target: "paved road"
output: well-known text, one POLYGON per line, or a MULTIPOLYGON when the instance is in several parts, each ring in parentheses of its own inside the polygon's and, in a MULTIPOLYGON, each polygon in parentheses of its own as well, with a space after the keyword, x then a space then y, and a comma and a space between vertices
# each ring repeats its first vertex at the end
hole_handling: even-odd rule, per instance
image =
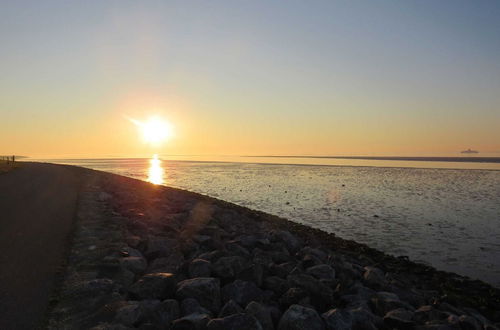
POLYGON ((40 329, 48 303, 49 296, 54 283, 55 274, 62 262, 76 208, 79 183, 77 177, 71 169, 57 165, 25 163, 22 167, 0 175, 0 329, 40 329))

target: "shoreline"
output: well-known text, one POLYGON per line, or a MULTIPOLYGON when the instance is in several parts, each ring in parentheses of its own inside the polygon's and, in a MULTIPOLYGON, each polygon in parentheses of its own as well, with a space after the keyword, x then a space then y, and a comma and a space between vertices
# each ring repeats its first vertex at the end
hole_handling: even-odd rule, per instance
MULTIPOLYGON (((392 307, 404 308, 413 315, 420 314, 419 307, 429 306, 441 312, 460 316, 445 310, 447 305, 463 308, 475 308, 477 312, 461 310, 466 316, 481 319, 476 313, 484 315, 493 323, 500 322, 500 290, 478 280, 472 280, 456 274, 438 271, 431 267, 388 255, 357 242, 342 239, 331 234, 275 216, 207 196, 175 188, 153 185, 146 182, 109 173, 68 165, 57 165, 71 168, 95 182, 83 190, 83 205, 92 205, 97 208, 94 213, 85 215, 80 204, 66 274, 57 295, 53 300, 49 323, 53 329, 63 326, 90 325, 89 315, 93 315, 94 326, 100 323, 128 323, 119 317, 126 310, 134 310, 141 316, 127 326, 142 323, 149 307, 143 305, 145 300, 170 298, 168 303, 184 305, 185 296, 177 290, 161 297, 150 297, 134 292, 134 285, 143 281, 146 273, 160 271, 174 274, 176 285, 190 279, 189 269, 194 260, 202 259, 211 266, 203 274, 218 278, 221 291, 241 277, 248 283, 256 283, 260 294, 254 297, 259 305, 271 313, 281 313, 272 325, 277 328, 291 305, 300 305, 324 315, 318 322, 329 324, 325 314, 336 308, 351 322, 355 322, 360 308, 374 326, 380 327, 387 323, 395 322, 389 312, 378 306, 387 303, 378 293, 386 291, 399 292, 398 303, 392 302, 392 307), (86 301, 87 308, 75 306, 75 287, 85 298, 87 290, 103 291, 101 303, 86 301), (100 233, 87 228, 86 234, 81 231, 86 219, 94 219, 96 228, 103 228, 114 241, 93 241, 100 233), (334 270, 333 278, 312 277, 310 269, 316 267, 334 270), (295 301, 291 292, 286 303, 279 303, 284 294, 296 287, 306 296, 295 301), (324 297, 306 284, 300 282, 300 278, 310 280, 331 294, 324 297), (290 288, 285 292, 275 292, 264 284, 272 280, 290 288), (262 269, 262 275, 240 274, 246 269, 240 263, 262 269), (275 268, 280 267, 279 260, 295 265, 284 274, 275 268), (94 316, 104 305, 113 310, 112 314, 94 316), (223 266, 235 273, 227 278, 216 269, 223 266), (139 264, 132 272, 127 264, 131 257, 139 264), (172 244, 167 253, 161 250, 162 241, 172 244), (199 256, 212 252, 220 256, 204 256, 208 261, 199 256), (347 301, 354 293, 359 299, 355 301, 347 301), (90 282, 99 284, 98 289, 89 287, 90 282), (189 244, 194 244, 196 251, 190 251, 189 244), (277 248, 282 255, 275 257, 277 248)), ((217 317, 225 300, 221 298, 220 306, 208 313, 179 313, 176 324, 194 322, 190 315, 205 315, 195 322, 223 322, 217 317)), ((420 319, 404 321, 424 326, 420 319)), ((208 304, 197 301, 206 309, 208 304)), ((330 313, 330 322, 335 313, 330 313)))

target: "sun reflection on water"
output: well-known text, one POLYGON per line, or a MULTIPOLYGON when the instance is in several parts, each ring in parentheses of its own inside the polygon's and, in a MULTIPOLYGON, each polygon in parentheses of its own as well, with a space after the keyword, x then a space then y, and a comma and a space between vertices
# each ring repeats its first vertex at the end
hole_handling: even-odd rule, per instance
POLYGON ((162 161, 159 159, 157 154, 154 154, 152 159, 150 159, 150 166, 148 170, 148 181, 154 184, 163 184, 164 182, 164 170, 161 163, 162 161))

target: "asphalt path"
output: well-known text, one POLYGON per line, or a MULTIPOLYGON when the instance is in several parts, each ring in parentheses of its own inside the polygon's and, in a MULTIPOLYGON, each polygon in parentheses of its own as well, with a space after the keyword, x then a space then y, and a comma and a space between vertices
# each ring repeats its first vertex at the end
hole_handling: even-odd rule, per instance
POLYGON ((75 214, 78 196, 79 180, 75 171, 65 166, 31 163, 24 163, 21 167, 0 175, 0 329, 41 329, 51 293, 54 286, 56 275, 63 262, 70 232, 75 214))

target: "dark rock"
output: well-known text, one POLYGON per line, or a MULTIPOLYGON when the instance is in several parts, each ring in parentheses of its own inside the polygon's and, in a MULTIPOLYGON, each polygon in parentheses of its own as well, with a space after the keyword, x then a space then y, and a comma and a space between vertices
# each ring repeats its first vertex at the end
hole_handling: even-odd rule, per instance
POLYGON ((334 279, 335 277, 335 270, 331 267, 330 266, 325 264, 321 264, 321 265, 312 266, 306 270, 306 273, 313 276, 318 279, 334 279))
POLYGON ((413 320, 418 323, 424 323, 433 320, 441 320, 446 319, 449 315, 448 313, 435 309, 433 306, 429 305, 424 305, 426 306, 422 306, 415 311, 413 316, 413 320))
POLYGON ((228 256, 228 254, 226 251, 218 250, 213 250, 215 251, 206 252, 202 254, 201 254, 196 258, 207 260, 212 262, 212 263, 219 259, 219 258, 228 256))
POLYGON ((175 289, 176 281, 174 275, 170 273, 154 273, 145 275, 141 278, 129 288, 130 294, 137 298, 144 299, 163 299, 172 297, 175 289))
POLYGON ((310 301, 309 299, 308 292, 301 288, 294 287, 289 289, 281 296, 279 300, 280 304, 284 307, 287 307, 293 304, 299 304, 303 305, 305 304, 309 305, 310 301))
POLYGON ((216 262, 212 264, 212 272, 219 277, 224 278, 233 278, 241 271, 245 268, 245 259, 239 256, 231 256, 229 257, 223 257, 219 258, 216 262))
POLYGON ((248 250, 239 244, 238 243, 238 242, 233 240, 233 241, 226 242, 226 250, 233 254, 238 255, 243 257, 248 258, 251 254, 248 250))
POLYGON ((174 239, 171 239, 163 237, 152 237, 148 239, 147 248, 144 254, 148 259, 156 258, 161 257, 167 257, 173 253, 178 247, 178 241, 174 239))
POLYGON ((143 310, 137 301, 133 303, 130 303, 120 308, 116 312, 115 321, 126 326, 133 327, 139 324, 139 323, 143 318, 143 310))
POLYGON ((277 265, 271 265, 269 268, 270 273, 277 276, 282 278, 286 278, 296 266, 296 263, 292 261, 293 262, 288 262, 277 265))
POLYGON ((378 268, 372 267, 367 266, 363 275, 364 282, 365 282, 367 286, 377 289, 381 288, 386 284, 384 272, 378 268))
POLYGON ((207 329, 210 330, 263 330, 262 326, 256 318, 252 316, 247 314, 242 313, 228 316, 223 318, 213 319, 207 324, 207 329))
POLYGON ((134 273, 135 274, 140 274, 144 272, 146 270, 147 266, 147 262, 144 258, 135 256, 131 256, 120 259, 121 263, 124 268, 134 273))
POLYGON ((325 329, 325 327, 322 319, 314 309, 298 305, 291 305, 288 309, 282 316, 278 326, 278 330, 321 330, 325 329))
POLYGON ((232 299, 237 303, 242 306, 246 306, 249 302, 254 301, 261 301, 263 293, 253 282, 244 281, 240 280, 235 280, 235 281, 227 285, 222 288, 222 293, 223 301, 227 302, 232 299))
POLYGON ((181 301, 181 315, 185 316, 191 314, 204 314, 211 315, 212 313, 207 309, 201 306, 197 300, 193 298, 187 298, 181 301))
POLYGON ((288 250, 289 251, 294 253, 300 249, 301 245, 300 241, 292 234, 288 231, 284 230, 281 230, 277 231, 273 231, 271 234, 271 239, 277 241, 282 241, 286 246, 288 250))
POLYGON ((372 308, 377 315, 384 316, 390 311, 400 308, 404 308, 413 311, 414 309, 412 306, 405 302, 401 301, 397 295, 393 293, 385 292, 378 292, 375 297, 371 299, 372 308))
POLYGON ((478 330, 482 329, 481 323, 473 317, 471 316, 465 315, 461 315, 458 320, 460 325, 461 329, 466 330, 478 330))
POLYGON ((124 330, 135 329, 124 325, 120 324, 101 323, 101 324, 98 325, 89 329, 90 330, 124 330))
POLYGON ((173 273, 177 272, 184 262, 184 257, 182 253, 177 251, 172 251, 170 255, 165 257, 160 257, 152 260, 148 269, 149 271, 160 272, 169 272, 173 273))
POLYGON ((233 300, 229 300, 222 308, 218 316, 221 318, 231 315, 236 314, 244 312, 243 311, 242 307, 241 307, 233 300))
POLYGON ((338 309, 332 309, 324 313, 322 316, 325 322, 326 329, 333 330, 350 330, 352 327, 352 319, 350 313, 346 311, 336 308, 338 309))
POLYGON ((305 247, 298 253, 302 256, 308 255, 306 254, 312 255, 319 259, 323 262, 325 262, 327 258, 327 254, 321 250, 307 246, 308 247, 305 247))
POLYGON ((300 265, 301 263, 302 268, 306 269, 314 266, 321 265, 322 263, 322 261, 318 258, 312 255, 308 254, 302 258, 300 265))
POLYGON ((202 277, 210 277, 211 271, 211 264, 209 261, 201 259, 194 259, 189 265, 188 271, 189 275, 191 278, 202 277))
POLYGON ((279 296, 283 295, 289 288, 288 282, 285 280, 279 277, 275 276, 270 276, 264 279, 263 287, 266 289, 271 290, 277 294, 279 296))
POLYGON ((201 330, 206 329, 207 324, 210 320, 209 315, 205 314, 191 314, 173 321, 171 329, 174 330, 201 330))
POLYGON ((311 301, 315 307, 321 310, 326 310, 333 302, 333 290, 329 287, 316 279, 309 275, 303 274, 296 275, 290 275, 286 278, 290 287, 296 287, 304 289, 309 295, 312 299, 311 301))
POLYGON ((373 314, 368 308, 362 307, 356 307, 358 308, 350 309, 349 311, 353 325, 353 329, 374 330, 378 328, 383 328, 383 320, 379 317, 373 314))
POLYGON ((264 269, 262 265, 258 264, 250 264, 245 268, 237 274, 236 278, 240 280, 246 281, 250 281, 254 282, 258 287, 262 286, 263 279, 264 275, 264 269))
POLYGON ((176 294, 179 299, 194 298, 204 307, 216 314, 220 308, 220 283, 219 279, 213 278, 195 278, 182 281, 177 286, 177 290, 176 294))
POLYGON ((255 264, 259 264, 267 267, 269 265, 273 263, 272 255, 269 252, 256 248, 253 253, 253 261, 255 264))
POLYGON ((392 328, 405 329, 410 328, 413 324, 412 318, 414 313, 409 311, 402 308, 398 308, 387 313, 384 317, 384 321, 388 326, 392 328))
POLYGON ((166 325, 170 325, 173 321, 181 316, 181 313, 179 304, 177 300, 173 299, 167 299, 167 300, 162 301, 160 310, 162 311, 161 316, 163 319, 163 324, 166 325))
POLYGON ((252 301, 246 306, 245 311, 246 314, 254 316, 259 322, 264 330, 273 330, 274 328, 270 310, 266 307, 259 303, 254 301, 252 301))

